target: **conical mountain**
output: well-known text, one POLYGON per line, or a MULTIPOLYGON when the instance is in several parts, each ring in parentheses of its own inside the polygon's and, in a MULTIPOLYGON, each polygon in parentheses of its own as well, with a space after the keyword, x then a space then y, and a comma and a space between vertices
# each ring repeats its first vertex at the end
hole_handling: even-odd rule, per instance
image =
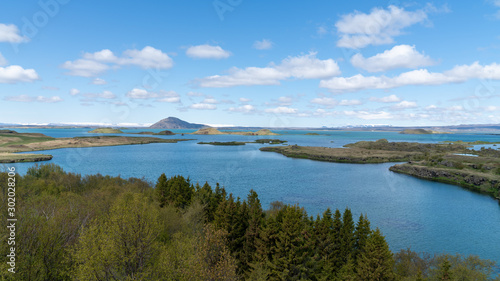
POLYGON ((168 117, 157 122, 150 126, 150 128, 155 129, 199 129, 207 126, 208 125, 190 123, 175 117, 168 117))

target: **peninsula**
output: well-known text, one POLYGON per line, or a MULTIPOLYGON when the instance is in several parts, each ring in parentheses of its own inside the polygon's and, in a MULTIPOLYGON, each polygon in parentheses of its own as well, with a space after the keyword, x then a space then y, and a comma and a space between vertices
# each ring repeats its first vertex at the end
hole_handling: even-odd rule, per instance
POLYGON ((331 162, 364 164, 369 163, 408 162, 390 167, 390 171, 406 174, 424 179, 458 185, 476 191, 488 194, 500 200, 500 151, 493 149, 469 150, 469 143, 447 143, 433 144, 427 143, 389 142, 384 139, 376 141, 363 141, 347 145, 343 148, 311 147, 293 145, 274 147, 261 147, 260 151, 277 152, 289 157, 331 162))
POLYGON ((27 162, 45 161, 52 159, 52 155, 38 154, 14 154, 18 152, 24 152, 56 149, 63 148, 74 148, 91 147, 112 146, 157 143, 176 143, 180 141, 186 141, 191 139, 166 139, 151 137, 136 137, 114 136, 72 137, 74 138, 54 138, 38 133, 19 133, 9 130, 0 130, 0 163, 27 162))

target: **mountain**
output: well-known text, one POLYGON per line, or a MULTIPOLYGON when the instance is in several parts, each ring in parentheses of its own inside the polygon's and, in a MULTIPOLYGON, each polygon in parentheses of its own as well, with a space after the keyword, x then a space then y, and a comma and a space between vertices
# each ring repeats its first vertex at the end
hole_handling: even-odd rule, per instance
POLYGON ((204 127, 208 127, 207 125, 190 123, 182 120, 175 117, 168 117, 157 122, 150 126, 149 128, 156 129, 200 129, 204 127))

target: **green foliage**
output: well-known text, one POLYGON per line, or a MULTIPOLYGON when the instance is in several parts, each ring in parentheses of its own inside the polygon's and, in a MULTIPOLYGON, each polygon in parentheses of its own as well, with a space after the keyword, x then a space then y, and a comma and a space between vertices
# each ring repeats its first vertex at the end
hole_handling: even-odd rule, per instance
MULTIPOLYGON (((235 198, 218 185, 213 190, 208 184, 192 186, 189 180, 179 176, 168 179, 164 174, 158 179, 156 191, 147 181, 135 178, 126 179, 100 175, 83 176, 65 172, 56 165, 36 165, 24 176, 16 176, 18 227, 16 241, 20 246, 18 252, 16 280, 357 280, 447 280, 490 280, 495 264, 474 256, 446 255, 431 256, 415 253, 408 249, 392 255, 384 238, 379 230, 372 231, 366 215, 361 215, 355 225, 350 210, 332 212, 330 208, 314 220, 299 206, 273 202, 268 211, 263 211, 257 192, 250 190, 246 200, 235 198)), ((5 202, 7 173, 0 173, 0 201, 5 202)), ((0 265, 0 280, 13 280, 4 263, 0 265)), ((7 247, 0 247, 0 255, 7 255, 7 247)), ((0 232, 0 237, 6 237, 7 233, 4 227, 0 232)), ((0 211, 0 218, 6 221, 6 214, 0 211)))

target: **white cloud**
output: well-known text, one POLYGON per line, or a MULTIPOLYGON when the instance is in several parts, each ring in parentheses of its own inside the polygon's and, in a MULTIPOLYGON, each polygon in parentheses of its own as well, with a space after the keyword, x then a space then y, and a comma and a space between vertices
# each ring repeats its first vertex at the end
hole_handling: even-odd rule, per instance
POLYGON ((104 85, 108 83, 103 79, 99 78, 95 78, 94 80, 93 78, 92 84, 97 85, 104 85))
POLYGON ((214 110, 218 107, 214 104, 200 103, 190 104, 189 108, 193 109, 202 110, 214 110))
POLYGON ((167 69, 173 67, 173 62, 171 58, 165 53, 158 49, 149 46, 145 46, 142 50, 138 50, 134 49, 124 51, 124 56, 120 59, 118 63, 122 65, 135 65, 140 67, 144 69, 152 68, 157 69, 167 69))
POLYGON ((204 99, 201 103, 213 104, 217 104, 219 102, 215 99, 211 98, 208 98, 204 99))
POLYGON ((376 76, 364 76, 359 74, 349 77, 334 77, 328 80, 320 80, 320 87, 328 89, 333 92, 350 92, 368 89, 388 89, 411 85, 436 85, 450 83, 457 83, 464 82, 470 79, 485 79, 500 80, 500 64, 493 63, 489 65, 480 65, 477 61, 472 64, 456 66, 452 69, 441 73, 434 73, 424 69, 415 70, 402 73, 396 77, 376 76))
POLYGON ((189 47, 186 51, 186 55, 192 58, 209 59, 222 59, 227 58, 231 56, 231 52, 224 50, 219 46, 213 46, 205 44, 203 45, 193 46, 189 47))
POLYGON ((115 63, 119 60, 118 59, 113 53, 113 52, 108 49, 103 49, 103 50, 93 53, 85 53, 83 56, 84 59, 92 60, 107 63, 115 63))
POLYGON ((351 57, 351 64, 356 67, 361 68, 370 72, 379 72, 399 68, 415 68, 432 65, 435 63, 430 57, 418 52, 415 48, 415 46, 403 45, 398 45, 390 49, 369 58, 365 58, 359 53, 351 57))
POLYGON ((180 95, 174 91, 167 91, 161 90, 158 92, 151 92, 147 91, 144 89, 134 88, 126 94, 126 96, 132 99, 155 99, 159 102, 176 103, 180 102, 180 95))
POLYGON ((0 42, 18 43, 27 42, 29 41, 29 38, 25 36, 21 36, 19 30, 17 26, 13 24, 1 24, 0 22, 0 42))
POLYGON ((8 64, 8 61, 3 57, 1 53, 0 54, 0 66, 4 66, 8 64))
POLYGON ((14 84, 20 82, 33 82, 40 79, 37 73, 34 69, 25 69, 20 66, 16 65, 12 65, 5 67, 0 67, 0 83, 5 83, 14 84))
POLYGON ((253 47, 254 48, 258 50, 267 50, 272 48, 273 44, 274 43, 270 40, 268 39, 264 39, 260 41, 258 41, 258 40, 254 42, 253 47))
POLYGON ((116 98, 116 94, 115 96, 111 91, 109 91, 106 90, 101 93, 85 93, 82 95, 86 98, 85 101, 87 101, 92 102, 99 98, 104 99, 114 99, 116 98))
POLYGON ((297 109, 293 108, 285 107, 280 106, 280 107, 266 109, 265 112, 269 113, 282 114, 293 114, 297 113, 297 109))
POLYGON ((239 101, 243 103, 246 103, 251 101, 251 99, 245 98, 239 98, 239 101))
POLYGON ((211 76, 200 79, 194 82, 201 87, 225 87, 259 85, 275 85, 280 84, 280 81, 288 78, 307 79, 316 79, 330 77, 341 74, 339 68, 336 62, 332 59, 322 60, 316 58, 316 53, 312 52, 306 55, 295 57, 289 57, 285 59, 278 65, 271 63, 266 67, 262 68, 256 67, 248 67, 244 69, 235 68, 229 69, 229 75, 222 76, 218 75, 211 76))
POLYGON ((353 99, 355 100, 341 100, 339 103, 340 106, 347 106, 360 105, 363 103, 359 100, 353 99))
POLYGON ((416 102, 406 101, 402 101, 392 107, 394 109, 402 109, 413 108, 417 107, 417 103, 416 102))
POLYGON ((324 97, 320 97, 322 98, 315 98, 310 101, 310 103, 317 104, 329 107, 333 107, 337 105, 338 103, 338 101, 332 98, 324 97))
POLYGON ((383 111, 370 112, 368 111, 343 111, 344 115, 349 116, 351 116, 366 120, 390 119, 393 119, 394 117, 391 113, 383 111))
POLYGON ((20 96, 9 96, 4 98, 4 100, 8 101, 23 102, 31 102, 50 103, 54 103, 63 101, 62 97, 57 96, 47 97, 42 96, 38 96, 34 97, 35 96, 22 95, 18 95, 20 96))
POLYGON ((114 68, 119 68, 120 66, 129 65, 138 66, 144 69, 154 68, 155 69, 167 69, 173 67, 173 61, 167 54, 162 52, 162 51, 146 45, 142 50, 133 49, 125 50, 123 53, 122 57, 115 56, 112 51, 106 49, 93 53, 85 53, 82 59, 78 59, 74 61, 67 61, 60 66, 63 68, 69 70, 68 75, 87 77, 94 77, 106 71, 112 66, 114 68))
POLYGON ((109 66, 105 64, 96 61, 84 59, 80 59, 73 61, 67 61, 63 63, 61 67, 68 70, 67 74, 74 76, 91 77, 96 76, 104 72, 109 69, 109 66))
POLYGON ((75 88, 71 88, 73 89, 70 89, 70 95, 74 96, 79 94, 81 92, 77 89, 75 88))
POLYGON ((391 96, 387 96, 380 98, 372 97, 371 96, 370 101, 373 101, 385 103, 389 103, 400 102, 401 100, 400 98, 395 95, 389 95, 391 96))
POLYGON ((376 45, 389 44, 394 42, 393 37, 400 35, 403 29, 409 26, 425 21, 427 18, 427 13, 423 10, 418 10, 413 12, 404 10, 405 9, 390 5, 388 9, 374 8, 369 14, 363 13, 357 11, 351 14, 343 15, 339 21, 335 25, 341 37, 337 43, 337 47, 354 48, 362 48, 371 45, 376 45))
POLYGON ((145 99, 154 98, 153 93, 147 91, 143 89, 142 89, 135 88, 128 92, 126 96, 133 99, 145 99))
POLYGON ((245 104, 247 105, 245 105, 238 107, 233 107, 229 108, 229 111, 235 112, 239 112, 248 113, 255 111, 255 107, 251 105, 245 104))

